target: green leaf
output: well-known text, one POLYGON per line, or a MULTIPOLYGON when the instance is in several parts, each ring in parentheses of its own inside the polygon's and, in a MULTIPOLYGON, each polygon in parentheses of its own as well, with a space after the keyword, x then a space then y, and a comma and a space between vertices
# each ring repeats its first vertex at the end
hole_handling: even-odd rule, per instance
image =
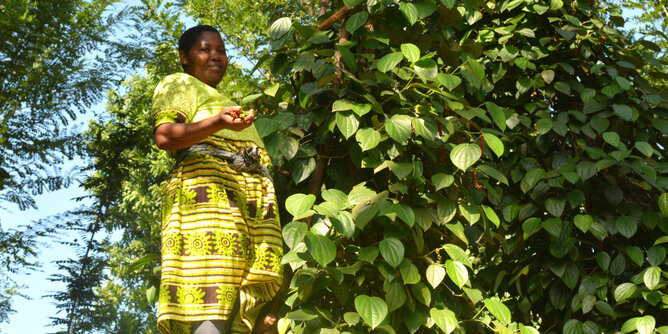
POLYGON ((465 251, 458 246, 453 244, 446 244, 441 247, 443 248, 451 259, 458 262, 462 263, 472 269, 473 269, 472 264, 468 256, 465 251))
POLYGON ((532 235, 541 229, 541 221, 539 218, 533 217, 526 220, 522 223, 522 229, 524 233, 523 237, 524 237, 525 240, 532 235))
POLYGON ((505 306, 496 296, 491 298, 485 298, 484 303, 487 308, 498 320, 507 325, 511 323, 511 315, 510 311, 507 306, 505 306))
POLYGON ((459 210, 461 215, 472 225, 476 223, 480 218, 481 213, 477 206, 468 205, 463 203, 459 205, 459 210))
POLYGON ((627 121, 629 121, 633 120, 633 111, 630 106, 627 105, 613 104, 613 109, 615 114, 621 118, 627 121))
POLYGON ((431 317, 441 330, 448 334, 455 330, 454 329, 458 327, 458 321, 455 314, 451 310, 447 309, 443 309, 431 308, 430 313, 431 317))
POLYGON ((478 165, 475 169, 482 173, 495 179, 504 184, 509 185, 509 183, 506 177, 500 172, 496 169, 490 166, 486 165, 478 165))
POLYGON ((555 72, 553 70, 547 69, 549 70, 542 71, 541 74, 542 79, 548 84, 549 84, 554 80, 555 76, 555 72))
POLYGON ((534 328, 530 326, 524 326, 523 324, 519 324, 520 332, 520 334, 540 334, 540 332, 534 328))
POLYGON ((412 25, 416 23, 419 17, 417 8, 413 3, 403 2, 399 5, 400 12, 401 11, 411 25, 412 25))
POLYGON ((450 154, 450 158, 454 165, 461 170, 465 171, 476 162, 480 159, 482 151, 478 145, 474 144, 459 144, 452 150, 450 154))
POLYGON ((425 58, 427 59, 422 59, 415 62, 414 65, 415 72, 423 79, 435 80, 438 73, 437 63, 431 58, 425 58))
POLYGON ((563 334, 583 334, 583 331, 582 324, 579 320, 575 319, 571 319, 565 323, 563 329, 563 334))
POLYGON ((658 247, 654 246, 656 247, 651 247, 647 252, 647 259, 650 265, 653 266, 659 266, 664 261, 666 254, 666 250, 662 247, 658 247))
POLYGON ((336 253, 336 246, 330 239, 325 236, 315 234, 308 232, 305 238, 305 242, 308 250, 312 257, 323 267, 325 267, 335 259, 336 253))
POLYGON ((554 88, 562 93, 566 95, 570 95, 571 93, 571 89, 569 85, 567 83, 559 81, 554 83, 554 88))
POLYGON ((523 94, 531 89, 532 84, 532 80, 528 78, 524 77, 523 77, 516 81, 516 87, 518 90, 519 94, 523 94))
POLYGON ((355 298, 355 309, 365 322, 368 325, 373 329, 382 323, 386 316, 387 316, 388 310, 387 304, 381 298, 375 297, 370 297, 366 295, 360 295, 355 298))
POLYGON ((368 14, 367 11, 360 11, 350 16, 346 21, 345 25, 345 29, 352 34, 362 26, 364 25, 368 18, 368 14))
POLYGON ((609 253, 603 252, 599 252, 597 253, 596 254, 596 263, 598 263, 598 266, 605 271, 606 269, 607 271, 610 264, 610 255, 607 254, 609 253))
POLYGON ((396 268, 402 261, 404 257, 404 247, 402 242, 398 239, 391 237, 389 237, 382 240, 379 245, 380 252, 383 257, 392 267, 396 268))
POLYGON ((395 67, 400 63, 403 58, 403 54, 400 52, 393 52, 395 53, 391 53, 384 56, 378 61, 377 65, 377 69, 382 72, 385 73, 389 71, 395 67))
POLYGON ((639 247, 635 246, 626 246, 626 251, 629 257, 637 266, 641 267, 644 262, 644 254, 642 250, 639 247))
POLYGON ((403 280, 406 284, 415 284, 419 282, 421 278, 418 270, 416 266, 412 264, 409 260, 404 259, 400 265, 399 268, 400 273, 403 280))
POLYGON ((500 220, 498 216, 494 211, 492 208, 482 205, 482 207, 486 217, 498 228, 500 225, 500 220))
POLYGON ((381 139, 381 134, 377 131, 372 128, 363 128, 356 131, 355 138, 359 144, 362 151, 367 151, 372 149, 376 147, 380 143, 381 139))
POLYGON ((431 15, 436 11, 436 5, 430 0, 419 0, 415 2, 414 3, 417 9, 418 15, 419 18, 422 19, 431 15))
POLYGON ((636 290, 636 286, 632 283, 623 283, 621 284, 615 288, 614 293, 614 297, 615 299, 618 303, 623 301, 629 298, 634 294, 636 290))
POLYGON ((440 221, 440 224, 446 223, 453 219, 457 211, 457 205, 452 201, 447 199, 443 199, 438 202, 437 207, 437 211, 438 217, 440 221))
POLYGON ((562 229, 562 221, 556 218, 551 218, 546 220, 542 223, 543 230, 544 229, 553 236, 555 237, 559 237, 561 233, 562 229))
POLYGON ((406 115, 394 115, 390 120, 385 123, 385 128, 389 136, 394 140, 399 143, 404 143, 409 139, 412 132, 412 120, 410 116, 406 115))
POLYGON ((579 214, 575 216, 574 221, 575 224, 577 228, 586 233, 589 229, 593 223, 593 218, 589 215, 585 215, 579 214))
POLYGON ((637 328, 639 334, 649 334, 654 332, 654 330, 656 323, 655 319, 650 314, 639 319, 637 323, 636 324, 636 330, 637 328))
POLYGON ((410 227, 414 226, 415 220, 415 215, 413 210, 408 204, 402 203, 398 203, 393 205, 393 210, 401 220, 405 223, 410 227))
POLYGON ((468 281, 468 272, 466 268, 462 263, 455 261, 450 260, 446 260, 446 267, 447 273, 451 280, 460 288, 462 288, 464 284, 468 281))
POLYGON ((556 217, 560 217, 565 207, 565 200, 562 198, 548 198, 545 203, 545 207, 548 212, 549 213, 556 217))
POLYGON ((277 50, 283 47, 283 46, 287 40, 287 37, 292 25, 292 21, 287 17, 283 17, 273 22, 269 30, 271 44, 272 50, 277 50))
POLYGON ((366 1, 367 0, 343 0, 344 4, 349 7, 352 8, 366 1))
POLYGON ((617 147, 620 143, 620 136, 615 132, 606 132, 602 134, 603 139, 609 144, 613 146, 613 147, 617 147))
POLYGON ((420 59, 420 52, 419 48, 415 45, 411 43, 403 43, 405 44, 401 44, 401 51, 405 58, 412 63, 414 63, 420 59))
POLYGON ((425 285, 421 282, 416 283, 418 284, 411 285, 411 291, 416 300, 423 304, 428 306, 431 304, 431 300, 432 298, 430 288, 425 285))
POLYGON ((373 263, 374 261, 377 257, 379 253, 379 249, 375 246, 369 246, 364 248, 360 249, 358 256, 358 259, 362 261, 367 261, 365 262, 373 263))
POLYGON ((332 219, 332 224, 336 230, 347 238, 351 238, 354 236, 355 228, 356 228, 351 212, 345 211, 339 211, 335 219, 332 219))
POLYGON ((291 196, 287 198, 285 203, 285 207, 288 212, 294 216, 293 220, 296 220, 307 217, 315 213, 311 210, 310 210, 315 202, 316 198, 315 196, 311 194, 307 195, 298 193, 291 196))
POLYGON ((487 144, 498 157, 502 156, 504 152, 504 146, 502 142, 499 138, 494 135, 490 133, 484 133, 483 136, 484 139, 487 144))
POLYGON ((497 126, 502 132, 505 131, 506 127, 506 116, 504 110, 500 107, 492 102, 487 102, 485 103, 488 112, 497 126))
POLYGON ((551 130, 553 126, 553 121, 550 119, 546 118, 542 118, 536 122, 536 130, 539 135, 545 134, 551 130))
POLYGON ((412 124, 416 135, 420 136, 429 142, 435 142, 438 137, 439 137, 438 132, 438 126, 436 122, 432 119, 427 117, 421 117, 417 118, 414 118, 412 124))
POLYGON ((452 90, 459 86, 460 85, 462 81, 459 77, 450 74, 446 74, 440 73, 437 76, 437 81, 444 85, 448 90, 452 90))
POLYGON ((443 280, 446 274, 446 270, 439 264, 433 263, 427 268, 425 275, 429 284, 435 289, 436 289, 443 280))
MULTIPOLYGON (((361 318, 358 313, 354 312, 345 312, 343 316, 345 322, 350 326, 352 326, 358 323, 361 318)), ((281 332, 284 333, 286 332, 281 332)))
POLYGON ((147 300, 150 304, 154 304, 158 299, 157 289, 155 285, 152 285, 146 289, 146 296, 147 300))
POLYGON ((260 137, 264 138, 271 134, 276 132, 279 128, 279 123, 269 118, 260 118, 253 123, 260 137))
POLYGON ((651 157, 654 151, 651 145, 648 143, 644 141, 639 141, 635 143, 635 147, 642 153, 646 156, 649 157, 651 157))
POLYGON ((438 190, 448 187, 453 184, 455 178, 451 175, 443 173, 438 173, 433 175, 432 174, 431 180, 434 185, 435 189, 436 190, 438 190))
POLYGON ((533 168, 526 173, 520 184, 520 187, 523 192, 526 193, 530 190, 542 179, 545 174, 544 169, 540 168, 533 168))
POLYGON ((661 269, 656 266, 652 266, 654 267, 649 267, 645 272, 643 276, 643 280, 645 284, 645 285, 648 289, 653 290, 659 285, 661 277, 661 269))
POLYGON ((350 111, 336 112, 336 124, 339 129, 346 139, 347 139, 357 132, 359 125, 359 120, 357 115, 350 111))
POLYGON ((308 225, 303 222, 299 222, 295 221, 287 224, 282 228, 282 234, 287 246, 291 249, 295 248, 298 244, 302 241, 306 234, 308 229, 308 225))
POLYGON ((638 225, 636 219, 632 217, 628 216, 622 216, 617 219, 616 223, 616 227, 620 234, 621 234, 627 238, 631 238, 636 233, 638 225))
POLYGON ((290 160, 296 155, 299 148, 299 142, 294 138, 280 135, 278 141, 278 145, 279 149, 284 157, 288 160, 290 160))
POLYGON ((584 181, 590 178, 595 175, 598 171, 598 168, 597 168, 595 163, 590 161, 583 161, 579 162, 576 168, 577 173, 580 177, 582 181, 584 181))
POLYGON ((401 162, 387 161, 386 164, 393 173, 399 179, 403 179, 412 173, 413 169, 413 164, 409 162, 401 162))
POLYGON ((374 195, 366 200, 358 202, 358 204, 353 208, 352 212, 352 216, 354 220, 356 225, 361 229, 363 229, 369 221, 375 217, 379 209, 379 202, 384 201, 387 197, 389 191, 383 191, 381 194, 374 195))
MULTIPOLYGON (((291 175, 295 183, 298 184, 308 178, 315 169, 316 162, 314 158, 310 158, 308 159, 301 159, 296 162, 293 166, 293 170, 291 171, 291 175)), ((300 217, 303 218, 305 217, 300 217)))
POLYGON ((404 304, 405 304, 407 295, 406 294, 404 285, 398 280, 394 280, 388 284, 385 289, 386 293, 386 299, 389 313, 399 308, 404 304))

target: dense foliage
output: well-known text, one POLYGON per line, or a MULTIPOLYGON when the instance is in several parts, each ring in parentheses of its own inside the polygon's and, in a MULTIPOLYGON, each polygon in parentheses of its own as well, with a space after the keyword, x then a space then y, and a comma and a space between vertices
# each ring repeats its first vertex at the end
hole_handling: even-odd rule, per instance
POLYGON ((346 18, 330 28, 318 29, 283 18, 271 25, 272 47, 278 51, 271 64, 273 74, 289 75, 292 82, 268 88, 259 101, 280 108, 280 115, 256 121, 274 160, 290 174, 280 185, 290 194, 285 207, 293 217, 282 232, 290 250, 283 261, 295 270, 286 302, 291 310, 281 324, 296 332, 362 332, 372 329, 382 332, 538 332, 597 333, 615 330, 648 333, 667 322, 668 296, 665 292, 668 219, 666 164, 667 98, 665 87, 653 87, 641 74, 663 69, 647 50, 660 51, 653 42, 628 43, 615 27, 623 21, 617 11, 606 11, 587 1, 438 1, 391 2, 349 0, 334 8, 346 18))

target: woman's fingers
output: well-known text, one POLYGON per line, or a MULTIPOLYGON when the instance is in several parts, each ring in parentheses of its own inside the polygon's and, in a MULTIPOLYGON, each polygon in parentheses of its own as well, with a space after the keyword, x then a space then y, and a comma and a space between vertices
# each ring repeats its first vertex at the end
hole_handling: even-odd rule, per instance
POLYGON ((251 122, 254 118, 255 114, 254 109, 250 109, 248 113, 244 118, 244 121, 251 122))

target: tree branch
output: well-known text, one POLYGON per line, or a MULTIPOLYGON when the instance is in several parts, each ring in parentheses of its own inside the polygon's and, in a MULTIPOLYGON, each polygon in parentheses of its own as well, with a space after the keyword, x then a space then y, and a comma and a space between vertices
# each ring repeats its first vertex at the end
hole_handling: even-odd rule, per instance
POLYGON ((319 31, 325 30, 329 28, 336 22, 342 18, 351 8, 344 6, 317 27, 317 30, 321 30, 319 31))

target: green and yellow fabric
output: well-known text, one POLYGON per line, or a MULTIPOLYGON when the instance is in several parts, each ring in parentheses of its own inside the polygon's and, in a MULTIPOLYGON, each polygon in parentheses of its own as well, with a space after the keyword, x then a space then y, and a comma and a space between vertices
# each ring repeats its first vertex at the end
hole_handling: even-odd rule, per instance
MULTIPOLYGON (((282 242, 273 184, 270 177, 233 170, 224 160, 205 154, 189 154, 175 166, 165 182, 163 193, 162 220, 162 273, 159 297, 158 326, 162 334, 190 333, 190 323, 194 321, 229 319, 236 301, 241 306, 232 324, 232 333, 246 333, 251 331, 261 307, 275 295, 282 283, 282 242)), ((215 89, 184 73, 169 75, 160 82, 154 94, 152 115, 155 127, 163 123, 194 122, 217 114, 223 106, 235 105, 215 89)), ((251 126, 242 132, 220 131, 204 140, 219 149, 235 152, 250 146, 263 146, 255 128, 251 126)), ((261 163, 270 169, 271 163, 265 150, 260 148, 261 163)))

